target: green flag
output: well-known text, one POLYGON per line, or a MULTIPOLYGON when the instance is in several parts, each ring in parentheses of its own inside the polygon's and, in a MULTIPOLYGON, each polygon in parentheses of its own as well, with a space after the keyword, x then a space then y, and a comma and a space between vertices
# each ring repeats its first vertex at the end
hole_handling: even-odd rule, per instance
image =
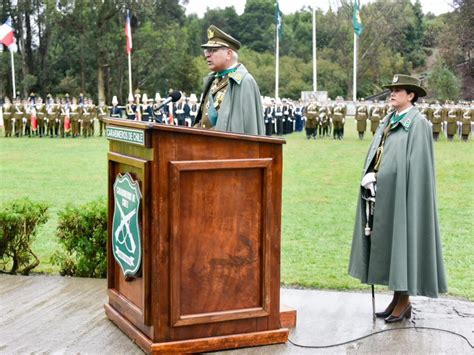
POLYGON ((276 29, 278 34, 278 38, 281 38, 282 36, 282 14, 280 10, 279 9, 278 1, 276 1, 275 6, 276 8, 275 13, 275 17, 276 29))
POLYGON ((358 0, 354 0, 353 20, 353 25, 355 34, 358 36, 360 36, 363 30, 363 27, 360 16, 360 12, 358 0))

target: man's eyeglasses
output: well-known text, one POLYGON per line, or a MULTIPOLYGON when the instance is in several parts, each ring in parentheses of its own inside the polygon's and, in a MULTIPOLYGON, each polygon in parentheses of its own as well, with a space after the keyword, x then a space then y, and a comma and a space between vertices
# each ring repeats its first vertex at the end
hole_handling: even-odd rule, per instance
POLYGON ((212 48, 207 48, 203 50, 203 52, 205 56, 214 54, 216 52, 222 49, 224 49, 227 47, 210 47, 212 48))

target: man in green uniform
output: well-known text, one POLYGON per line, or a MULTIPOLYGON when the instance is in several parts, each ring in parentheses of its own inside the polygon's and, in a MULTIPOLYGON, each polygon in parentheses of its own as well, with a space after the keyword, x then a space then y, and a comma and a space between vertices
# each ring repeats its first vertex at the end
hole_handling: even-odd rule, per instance
POLYGON ((257 84, 252 76, 247 70, 243 64, 238 63, 238 51, 241 45, 239 41, 212 24, 207 31, 208 42, 201 46, 204 50, 204 54, 209 68, 212 72, 204 79, 203 98, 196 119, 195 127, 237 133, 260 135, 265 135, 265 130, 260 92, 257 84))
POLYGON ((13 116, 15 120, 15 136, 20 138, 23 134, 23 119, 25 115, 24 108, 19 97, 18 97, 13 101, 15 101, 13 107, 13 116))
POLYGON ((81 116, 82 112, 82 111, 80 107, 77 103, 77 101, 76 97, 72 97, 72 102, 70 106, 70 111, 69 111, 71 123, 71 134, 73 138, 75 138, 79 136, 79 120, 81 116))
POLYGON ((105 129, 105 123, 104 119, 107 118, 108 112, 108 108, 106 104, 105 105, 105 100, 101 99, 97 111, 97 116, 99 123, 99 136, 102 137, 104 129, 105 129))
POLYGON ((367 128, 368 110, 368 108, 364 101, 364 99, 361 99, 361 103, 357 106, 355 115, 355 119, 357 123, 357 131, 360 139, 362 140, 364 136, 365 132, 367 128))
POLYGON ((12 120, 12 114, 13 106, 12 106, 9 98, 5 96, 5 101, 3 105, 3 118, 5 134, 5 137, 11 137, 12 133, 12 125, 13 127, 12 120))
POLYGON ((319 131, 319 135, 321 139, 325 136, 329 136, 330 120, 331 111, 331 107, 326 101, 326 103, 319 106, 318 115, 319 131))
POLYGON ((397 322, 410 317, 412 308, 408 297, 419 295, 430 297, 437 297, 439 293, 447 292, 447 284, 444 270, 438 221, 435 180, 433 144, 429 122, 422 116, 414 105, 418 97, 426 96, 426 91, 422 88, 418 79, 407 75, 396 74, 391 84, 383 86, 390 89, 390 104, 395 110, 384 118, 377 130, 364 163, 354 230, 349 267, 349 274, 365 283, 385 285, 394 292, 392 301, 384 311, 375 314, 379 317, 384 317, 387 323, 397 322))
POLYGON ((431 107, 433 112, 432 117, 431 124, 432 122, 432 132, 434 141, 438 141, 440 133, 441 133, 442 129, 442 125, 445 120, 446 115, 447 113, 445 109, 438 103, 440 102, 437 102, 431 107))
POLYGON ((314 138, 315 140, 317 136, 318 118, 318 107, 316 101, 312 101, 305 109, 306 115, 306 120, 305 127, 307 139, 314 138))
POLYGON ((38 97, 34 106, 34 109, 36 113, 37 121, 37 132, 39 135, 39 137, 43 137, 45 134, 45 124, 46 110, 46 106, 43 102, 42 98, 38 97))
POLYGON ((474 122, 474 105, 470 107, 468 103, 466 103, 462 111, 461 132, 463 142, 467 142, 470 134, 471 132, 471 123, 474 122))
POLYGON ((371 124, 370 128, 373 135, 374 135, 379 125, 381 118, 382 120, 384 108, 378 103, 375 103, 373 107, 371 108, 370 113, 370 120, 371 124))
POLYGON ((83 98, 83 102, 81 110, 82 130, 82 134, 84 138, 90 137, 91 135, 91 131, 93 115, 92 108, 89 104, 88 100, 83 98))
POLYGON ((336 101, 336 105, 334 107, 332 116, 333 126, 333 139, 336 139, 341 140, 343 137, 343 133, 345 121, 345 118, 347 110, 346 106, 343 101, 343 97, 337 97, 336 101))
POLYGON ((458 121, 458 109, 454 103, 452 103, 448 105, 447 112, 447 118, 446 123, 447 131, 446 129, 448 141, 452 142, 457 131, 458 121))

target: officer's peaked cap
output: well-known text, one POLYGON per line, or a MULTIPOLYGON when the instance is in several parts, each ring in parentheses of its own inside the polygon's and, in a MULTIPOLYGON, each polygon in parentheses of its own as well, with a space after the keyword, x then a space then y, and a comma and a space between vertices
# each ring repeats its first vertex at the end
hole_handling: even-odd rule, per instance
POLYGON ((203 48, 214 48, 225 47, 230 48, 236 51, 241 47, 241 43, 236 39, 220 29, 214 25, 211 25, 207 31, 208 42, 200 46, 203 48))

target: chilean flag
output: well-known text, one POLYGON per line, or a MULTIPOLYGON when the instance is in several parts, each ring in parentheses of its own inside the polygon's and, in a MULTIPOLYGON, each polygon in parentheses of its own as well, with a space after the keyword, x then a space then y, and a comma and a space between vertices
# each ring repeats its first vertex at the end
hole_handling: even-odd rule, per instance
POLYGON ((131 53, 132 45, 132 36, 131 32, 130 15, 129 10, 127 10, 127 14, 125 28, 126 44, 126 48, 127 54, 130 54, 131 53))
POLYGON ((3 25, 0 26, 0 42, 6 46, 8 47, 14 43, 15 43, 14 32, 13 28, 12 27, 12 21, 10 16, 3 25))

